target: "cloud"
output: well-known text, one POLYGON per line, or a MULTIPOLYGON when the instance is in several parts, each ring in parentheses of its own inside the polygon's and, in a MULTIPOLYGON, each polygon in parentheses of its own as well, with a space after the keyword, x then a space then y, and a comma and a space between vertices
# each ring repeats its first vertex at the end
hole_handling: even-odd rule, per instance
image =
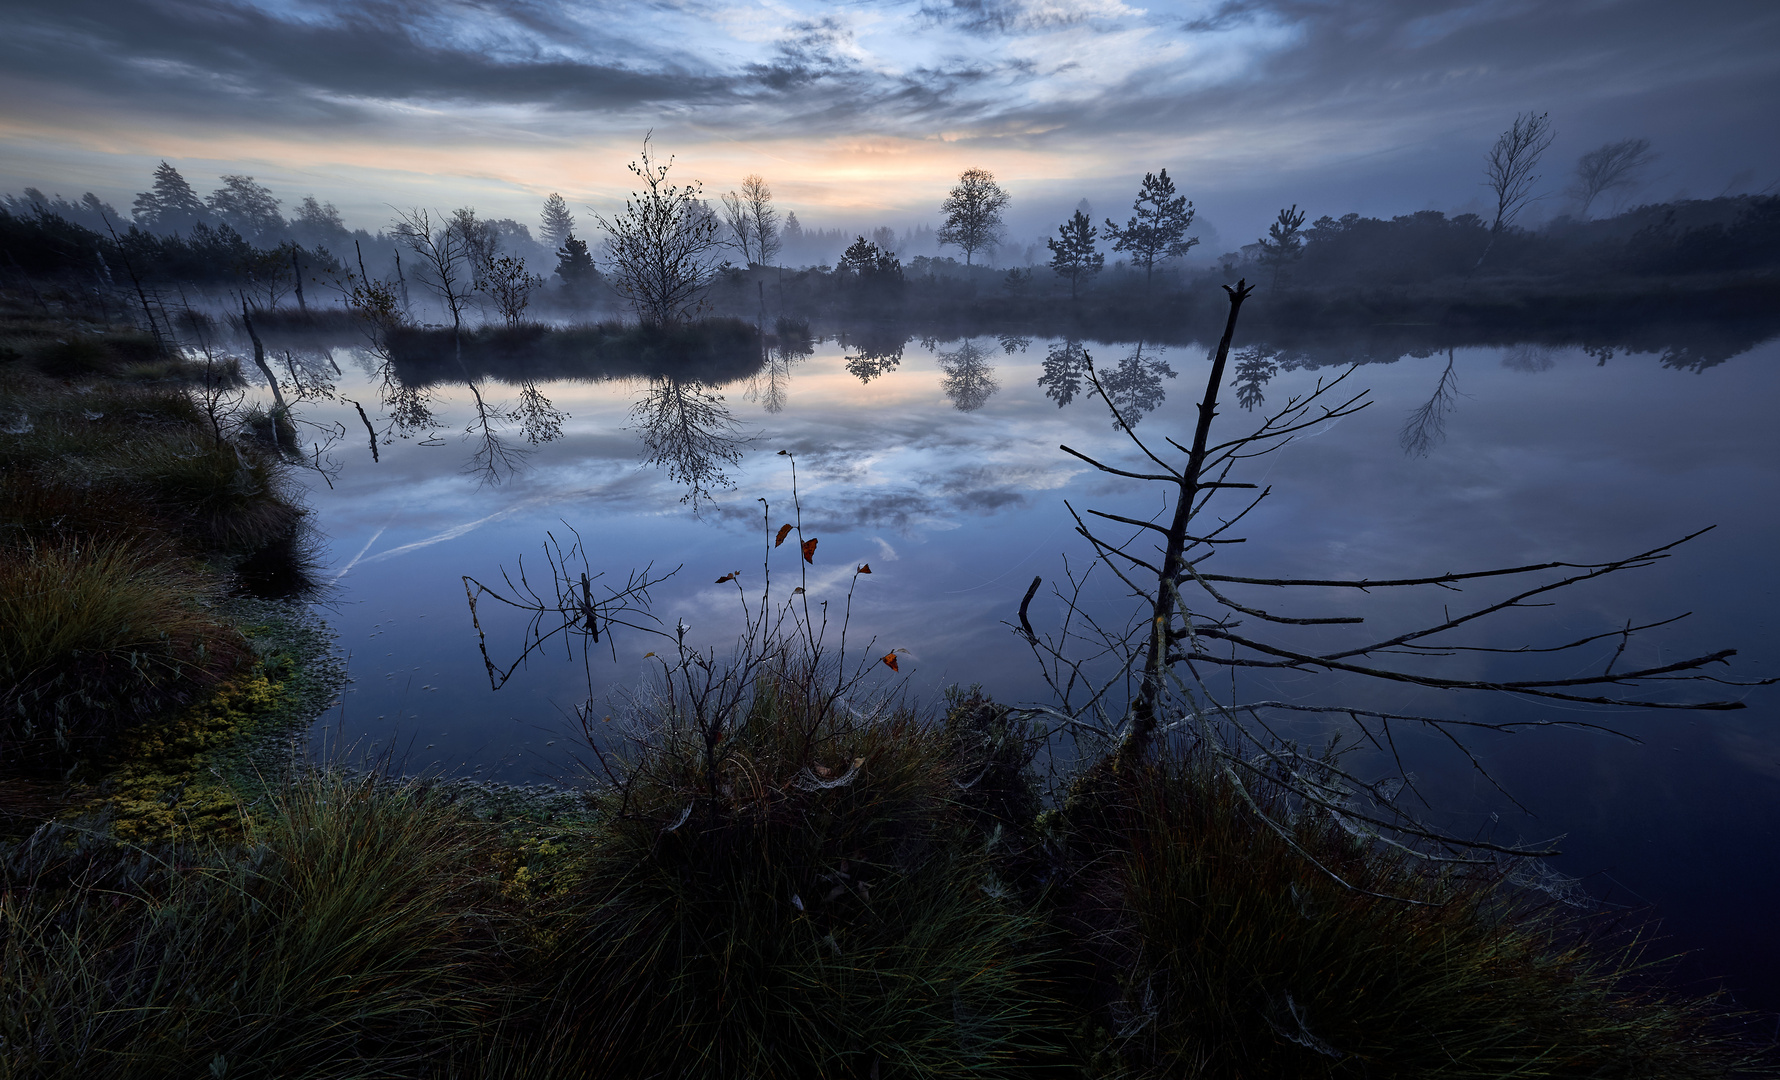
POLYGON ((1444 208, 1465 201, 1482 147, 1520 110, 1551 109, 1562 138, 1592 145, 1608 138, 1651 135, 1686 183, 1714 190, 1735 170, 1780 168, 1780 149, 1749 143, 1780 62, 1780 10, 1720 0, 1696 5, 1684 21, 1658 0, 1607 0, 1565 5, 1503 0, 1179 0, 1135 8, 1117 0, 945 0, 837 7, 798 0, 750 8, 705 0, 613 0, 593 8, 560 0, 423 4, 417 1, 72 0, 14 7, 0 50, 0 84, 8 94, 11 156, 56 144, 102 146, 106 130, 202 132, 213 159, 251 142, 262 159, 284 138, 294 161, 314 154, 295 147, 357 140, 359 159, 435 179, 457 158, 465 175, 483 175, 492 154, 526 155, 548 146, 567 156, 656 126, 686 155, 699 141, 819 165, 811 190, 850 186, 837 200, 906 204, 906 170, 874 182, 856 148, 894 146, 896 160, 981 165, 1074 190, 1166 164, 1194 194, 1223 191, 1247 214, 1245 200, 1304 199, 1305 187, 1356 193, 1331 210, 1421 209, 1430 190, 1453 190, 1444 208))

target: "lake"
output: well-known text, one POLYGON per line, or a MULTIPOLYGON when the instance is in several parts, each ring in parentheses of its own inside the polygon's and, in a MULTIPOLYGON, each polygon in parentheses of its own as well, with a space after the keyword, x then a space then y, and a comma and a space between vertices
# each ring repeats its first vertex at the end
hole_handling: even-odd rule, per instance
MULTIPOLYGON (((1047 581, 1030 609, 1035 628, 1054 628, 1064 610, 1048 586, 1092 557, 1063 503, 1149 517, 1161 495, 1096 471, 1057 446, 1129 465, 1131 442, 1088 393, 1057 405, 1073 361, 1058 340, 982 337, 892 346, 868 329, 831 335, 691 402, 665 402, 644 379, 442 382, 400 403, 411 427, 372 450, 353 400, 383 429, 390 395, 363 349, 332 347, 341 400, 306 403, 303 416, 341 426, 331 478, 303 471, 330 596, 324 605, 353 679, 339 707, 316 723, 317 745, 392 756, 405 768, 511 781, 570 780, 590 671, 599 715, 646 687, 659 639, 621 630, 586 667, 557 653, 537 656, 492 690, 466 601, 464 576, 503 590, 502 574, 546 572, 544 543, 579 536, 594 571, 680 570, 653 589, 654 615, 699 645, 726 652, 742 624, 732 573, 756 590, 769 530, 791 519, 792 456, 805 535, 820 538, 807 585, 837 620, 852 582, 849 653, 865 659, 898 649, 900 673, 874 667, 870 684, 932 706, 951 684, 975 684, 1005 703, 1048 699, 1033 653, 1009 626, 1034 575, 1047 581), (735 462, 705 461, 705 492, 688 488, 684 453, 673 468, 645 460, 649 416, 726 409, 744 443, 735 462)), ((1215 561, 1226 575, 1374 578, 1635 554, 1715 524, 1668 559, 1566 592, 1556 606, 1514 612, 1466 643, 1504 648, 1553 644, 1692 612, 1641 637, 1624 659, 1644 667, 1729 647, 1741 650, 1724 678, 1780 675, 1775 556, 1780 534, 1780 342, 1770 340, 1719 362, 1679 346, 1642 352, 1531 344, 1372 351, 1347 381, 1373 401, 1356 415, 1316 427, 1232 477, 1273 488, 1215 561), (1405 426, 1439 392, 1440 430, 1405 426)), ((1608 904, 1661 913, 1664 951, 1696 950, 1679 971, 1684 981, 1723 976, 1747 1005, 1780 1009, 1780 934, 1768 912, 1780 883, 1780 736, 1776 688, 1687 687, 1744 699, 1742 712, 1592 710, 1557 702, 1450 698, 1339 685, 1320 675, 1243 675, 1237 696, 1427 708, 1482 721, 1591 719, 1640 740, 1560 728, 1478 736, 1472 745, 1526 814, 1431 738, 1405 742, 1410 766, 1455 828, 1514 842, 1562 838, 1554 865, 1608 904)), ((1086 343, 1099 368, 1130 373, 1129 400, 1153 405, 1135 431, 1188 441, 1208 366, 1205 347, 1086 343)), ((1252 356, 1248 372, 1278 366, 1251 413, 1227 389, 1213 436, 1230 437, 1286 398, 1345 371, 1333 349, 1252 356)), ((1309 597, 1279 604, 1317 615, 1362 610, 1370 622, 1420 618, 1459 598, 1309 597)), ((518 656, 524 620, 480 604, 490 654, 503 666, 518 656)), ((1554 677, 1600 669, 1618 645, 1611 636, 1568 656, 1554 677)), ((1512 668, 1517 658, 1481 654, 1450 661, 1469 678, 1512 668)), ((1114 620, 1130 608, 1116 589, 1091 587, 1083 603, 1114 620)), ((789 543, 774 566, 781 590, 795 571, 789 543)))

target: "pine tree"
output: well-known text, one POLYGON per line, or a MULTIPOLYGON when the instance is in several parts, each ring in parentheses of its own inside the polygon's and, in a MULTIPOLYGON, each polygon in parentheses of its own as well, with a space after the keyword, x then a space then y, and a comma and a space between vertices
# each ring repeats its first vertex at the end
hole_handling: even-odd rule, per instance
POLYGON ((573 236, 576 224, 575 220, 565 200, 560 194, 553 192, 546 199, 542 210, 540 236, 543 243, 552 249, 559 249, 573 236))
POLYGON ((1053 255, 1050 266, 1057 274, 1071 279, 1072 299, 1076 297, 1080 281, 1084 277, 1090 277, 1100 272, 1104 264, 1104 255, 1095 249, 1097 230, 1085 213, 1078 208, 1069 221, 1059 227, 1060 239, 1047 239, 1046 243, 1053 255))
POLYGON ((1200 241, 1184 235, 1196 215, 1190 200, 1175 194, 1175 187, 1165 168, 1158 174, 1146 174, 1134 205, 1134 215, 1123 229, 1107 218, 1105 235, 1114 242, 1114 251, 1131 251, 1134 262, 1145 267, 1147 281, 1152 277, 1155 263, 1160 260, 1183 255, 1200 241))
POLYGON ((224 186, 214 191, 207 200, 208 208, 247 240, 263 243, 274 238, 284 231, 285 223, 279 211, 281 203, 266 187, 255 182, 252 176, 226 175, 221 178, 224 186))
POLYGON ((594 262, 589 252, 587 243, 569 235, 557 251, 558 262, 554 274, 561 279, 564 291, 579 297, 584 297, 598 278, 594 262))
POLYGON ((1260 239, 1261 259, 1272 269, 1273 285, 1277 288, 1288 264, 1301 257, 1304 242, 1301 233, 1306 214, 1293 204, 1291 208, 1281 210, 1276 221, 1269 227, 1269 237, 1260 239))
POLYGON ((191 186, 175 168, 164 159, 155 170, 152 191, 137 194, 132 206, 132 216, 136 223, 146 229, 163 232, 186 230, 209 219, 205 205, 191 186))

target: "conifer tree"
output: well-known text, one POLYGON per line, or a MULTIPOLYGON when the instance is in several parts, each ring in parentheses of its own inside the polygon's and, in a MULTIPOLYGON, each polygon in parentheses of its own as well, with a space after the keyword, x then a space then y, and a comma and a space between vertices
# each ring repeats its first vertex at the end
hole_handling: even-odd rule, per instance
POLYGON ((553 192, 546 198, 541 216, 540 237, 544 244, 554 250, 562 247, 574 234, 576 222, 564 198, 558 193, 553 192))
POLYGON ((1198 243, 1198 239, 1184 235, 1196 216, 1191 201, 1176 194, 1174 184, 1164 167, 1159 174, 1146 174, 1134 205, 1134 215, 1122 230, 1110 218, 1105 221, 1105 235, 1114 241, 1114 250, 1131 252, 1134 263, 1144 267, 1147 281, 1152 277, 1155 262, 1182 255, 1198 243))
POLYGON ((1077 209, 1070 220, 1059 227, 1060 238, 1045 241, 1052 254, 1050 266, 1056 274, 1070 279, 1072 300, 1076 297, 1081 279, 1099 273, 1104 266, 1104 255, 1096 250, 1095 245, 1098 233, 1086 214, 1077 209))
POLYGON ((188 230, 197 224, 206 222, 209 216, 203 201, 176 168, 163 159, 156 168, 151 192, 138 193, 132 205, 132 216, 137 225, 149 230, 161 232, 188 230))

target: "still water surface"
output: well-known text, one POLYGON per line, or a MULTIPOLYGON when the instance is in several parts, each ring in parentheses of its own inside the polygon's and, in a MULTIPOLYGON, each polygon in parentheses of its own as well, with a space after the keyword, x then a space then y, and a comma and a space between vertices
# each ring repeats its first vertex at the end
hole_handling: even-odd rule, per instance
MULTIPOLYGON (((805 534, 821 537, 809 590, 839 604, 856 565, 871 564, 854 597, 850 642, 903 650, 900 677, 878 668, 885 686, 931 704, 947 685, 978 683, 1003 702, 1044 700, 1045 689, 1028 649, 1007 627, 1030 580, 1088 560, 1063 501, 1148 517, 1160 501, 1131 482, 1105 477, 1058 450, 1059 443, 1112 460, 1129 452, 1102 404, 1081 394, 1061 408, 1039 381, 1058 342, 983 339, 908 346, 897 365, 872 364, 836 342, 715 391, 752 442, 697 514, 671 472, 646 462, 633 408, 649 388, 643 381, 556 381, 527 389, 478 383, 503 439, 528 453, 499 483, 478 469, 472 393, 463 385, 433 388, 434 424, 371 452, 351 404, 317 402, 308 414, 346 425, 332 487, 314 478, 309 493, 335 592, 328 612, 354 679, 339 708, 317 723, 318 742, 395 755, 406 767, 521 782, 571 776, 575 707, 587 698, 583 668, 556 657, 534 661, 497 692, 491 689, 466 607, 463 575, 493 584, 521 564, 535 574, 547 534, 580 533, 596 570, 684 569, 653 592, 658 616, 690 625, 689 641, 725 650, 741 625, 735 592, 713 580, 735 570, 757 587, 768 499, 772 526, 790 518, 790 452, 795 455, 805 534), (530 446, 524 429, 550 431, 549 409, 560 414, 560 437, 530 446)), ((1503 625, 1490 644, 1549 643, 1691 611, 1692 616, 1651 636, 1644 664, 1736 646, 1735 677, 1780 675, 1775 556, 1780 533, 1780 343, 1770 342, 1701 372, 1667 369, 1648 353, 1600 358, 1577 349, 1476 347, 1364 365, 1348 379, 1375 401, 1360 414, 1312 431, 1242 475, 1274 492, 1244 523, 1251 541, 1217 556, 1223 573, 1329 577, 1410 575, 1554 560, 1588 561, 1638 552, 1716 524, 1669 561, 1591 586, 1503 625), (1405 452, 1404 423, 1447 380, 1444 432, 1405 452)), ((1478 739, 1480 753, 1532 815, 1521 814, 1458 763, 1424 745, 1414 767, 1445 796, 1455 822, 1513 841, 1564 837, 1558 867, 1610 902, 1657 906, 1671 949, 1697 949, 1683 976, 1725 976, 1749 1004, 1780 1009, 1780 931, 1769 913, 1780 886, 1780 692, 1743 689, 1744 712, 1600 715, 1642 742, 1558 729, 1478 739)), ((1207 366, 1203 347, 1146 348, 1144 360, 1166 394, 1137 431, 1187 441, 1207 366)), ((652 640, 631 634, 593 665, 596 702, 646 684, 652 640)), ((1280 371, 1253 414, 1227 398, 1214 435, 1231 436, 1281 400, 1342 369, 1280 371)), ((362 354, 339 348, 340 395, 370 405, 380 398, 362 354)), ((1561 705, 1501 701, 1456 706, 1474 719, 1566 718, 1561 705)), ((1239 690, 1308 700, 1325 688, 1296 675, 1239 690)), ((484 617, 496 656, 516 655, 518 621, 484 617)), ((1087 345, 1104 369, 1132 354, 1131 344, 1087 345)), ((1041 592, 1032 621, 1055 624, 1061 605, 1041 592)), ((1574 664, 1593 669, 1613 651, 1609 641, 1574 664)), ((1123 601, 1105 592, 1094 601, 1110 613, 1123 601)))

